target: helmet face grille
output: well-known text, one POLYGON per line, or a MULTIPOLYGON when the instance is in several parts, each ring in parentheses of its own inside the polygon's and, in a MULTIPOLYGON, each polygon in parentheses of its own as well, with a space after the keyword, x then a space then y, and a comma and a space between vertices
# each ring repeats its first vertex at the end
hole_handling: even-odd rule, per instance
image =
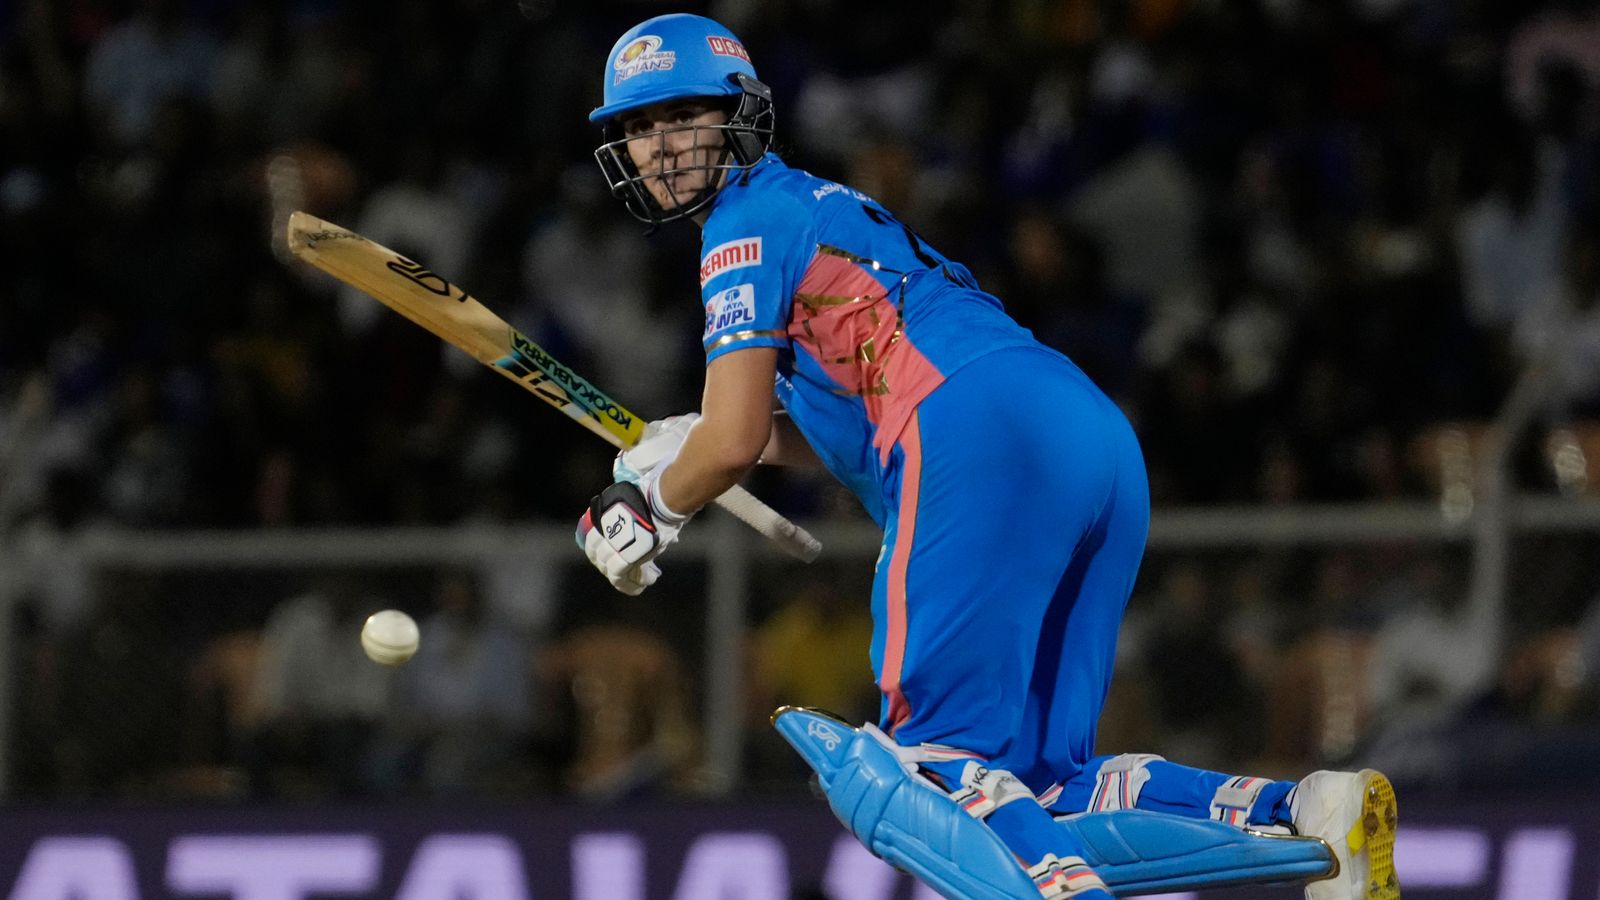
POLYGON ((742 172, 759 161, 771 147, 774 116, 769 92, 763 84, 741 74, 736 77, 742 90, 728 123, 716 125, 687 125, 661 129, 623 137, 615 120, 604 126, 604 142, 595 150, 595 156, 613 195, 620 198, 634 218, 653 226, 689 217, 707 209, 736 172, 742 172), (694 149, 719 150, 713 162, 697 165, 677 166, 647 175, 641 174, 629 153, 628 147, 639 142, 657 141, 656 151, 663 158, 672 155, 666 152, 668 136, 692 131, 694 149), (672 177, 697 172, 704 173, 704 186, 687 197, 678 197, 671 185, 672 177), (670 209, 663 207, 650 190, 651 181, 660 185, 674 202, 670 209))

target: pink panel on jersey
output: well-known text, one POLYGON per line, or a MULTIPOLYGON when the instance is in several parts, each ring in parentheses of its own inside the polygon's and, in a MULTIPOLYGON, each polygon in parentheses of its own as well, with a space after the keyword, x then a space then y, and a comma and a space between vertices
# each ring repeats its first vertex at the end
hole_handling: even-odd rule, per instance
POLYGON ((907 572, 914 541, 921 469, 920 428, 913 408, 899 441, 904 459, 900 485, 900 501, 896 519, 897 534, 891 553, 886 598, 885 648, 879 687, 888 700, 889 733, 911 716, 911 709, 901 689, 900 679, 903 666, 907 632, 907 572))
POLYGON ((859 264, 840 256, 819 252, 813 258, 797 290, 787 333, 795 345, 814 357, 843 392, 863 397, 870 422, 875 426, 874 444, 883 462, 920 401, 942 382, 943 376, 904 334, 898 311, 883 285, 859 264))

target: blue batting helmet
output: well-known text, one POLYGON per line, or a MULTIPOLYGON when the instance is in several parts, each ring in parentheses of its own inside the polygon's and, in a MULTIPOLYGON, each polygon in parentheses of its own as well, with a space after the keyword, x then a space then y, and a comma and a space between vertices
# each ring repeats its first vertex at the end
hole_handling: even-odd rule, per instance
POLYGON ((668 14, 649 19, 626 32, 613 47, 606 63, 603 103, 588 115, 591 122, 603 122, 625 111, 663 101, 688 97, 736 96, 743 92, 735 75, 756 79, 756 72, 742 43, 725 27, 709 18, 688 14, 668 14))
POLYGON ((603 141, 595 155, 612 191, 636 218, 653 225, 688 217, 707 209, 730 177, 756 164, 771 146, 773 114, 770 90, 758 80, 745 47, 727 28, 708 18, 687 14, 670 14, 649 19, 626 32, 613 47, 606 64, 603 103, 588 116, 603 127, 603 141), (689 126, 626 136, 617 119, 631 110, 664 102, 692 98, 725 101, 727 116, 725 124, 689 126), (697 146, 721 148, 719 159, 707 164, 682 166, 643 177, 627 152, 629 143, 654 139, 664 149, 667 133, 692 130, 697 146), (691 197, 677 198, 666 209, 651 196, 646 182, 691 170, 708 172, 704 187, 691 197))

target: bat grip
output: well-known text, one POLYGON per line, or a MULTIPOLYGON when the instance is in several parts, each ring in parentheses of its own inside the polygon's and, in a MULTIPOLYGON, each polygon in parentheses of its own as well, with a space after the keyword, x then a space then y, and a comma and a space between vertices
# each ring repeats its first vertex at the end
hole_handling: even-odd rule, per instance
POLYGON ((777 544, 788 554, 804 562, 812 562, 820 555, 822 545, 817 539, 804 529, 778 513, 739 485, 735 485, 714 501, 720 506, 764 536, 777 544))

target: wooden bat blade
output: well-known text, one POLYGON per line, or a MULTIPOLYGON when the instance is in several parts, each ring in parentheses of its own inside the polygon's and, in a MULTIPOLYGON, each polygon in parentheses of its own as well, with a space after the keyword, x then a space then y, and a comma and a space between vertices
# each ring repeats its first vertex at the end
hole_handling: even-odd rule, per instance
POLYGON ((510 350, 507 324, 479 304, 486 316, 473 315, 474 309, 464 308, 465 292, 413 261, 354 232, 297 210, 288 219, 288 247, 296 257, 369 295, 488 365, 510 350))
MULTIPOLYGON (((615 446, 628 448, 639 442, 646 423, 549 354, 463 290, 419 264, 355 232, 297 210, 288 217, 287 246, 294 256, 377 300, 525 388, 615 446)), ((716 500, 718 504, 796 557, 810 563, 820 554, 821 544, 813 536, 775 511, 737 484, 716 500)))
POLYGON ((644 421, 551 356, 462 289, 418 263, 347 229, 297 210, 288 220, 288 247, 296 257, 375 298, 407 318, 518 383, 617 447, 632 446, 642 437, 644 421))

